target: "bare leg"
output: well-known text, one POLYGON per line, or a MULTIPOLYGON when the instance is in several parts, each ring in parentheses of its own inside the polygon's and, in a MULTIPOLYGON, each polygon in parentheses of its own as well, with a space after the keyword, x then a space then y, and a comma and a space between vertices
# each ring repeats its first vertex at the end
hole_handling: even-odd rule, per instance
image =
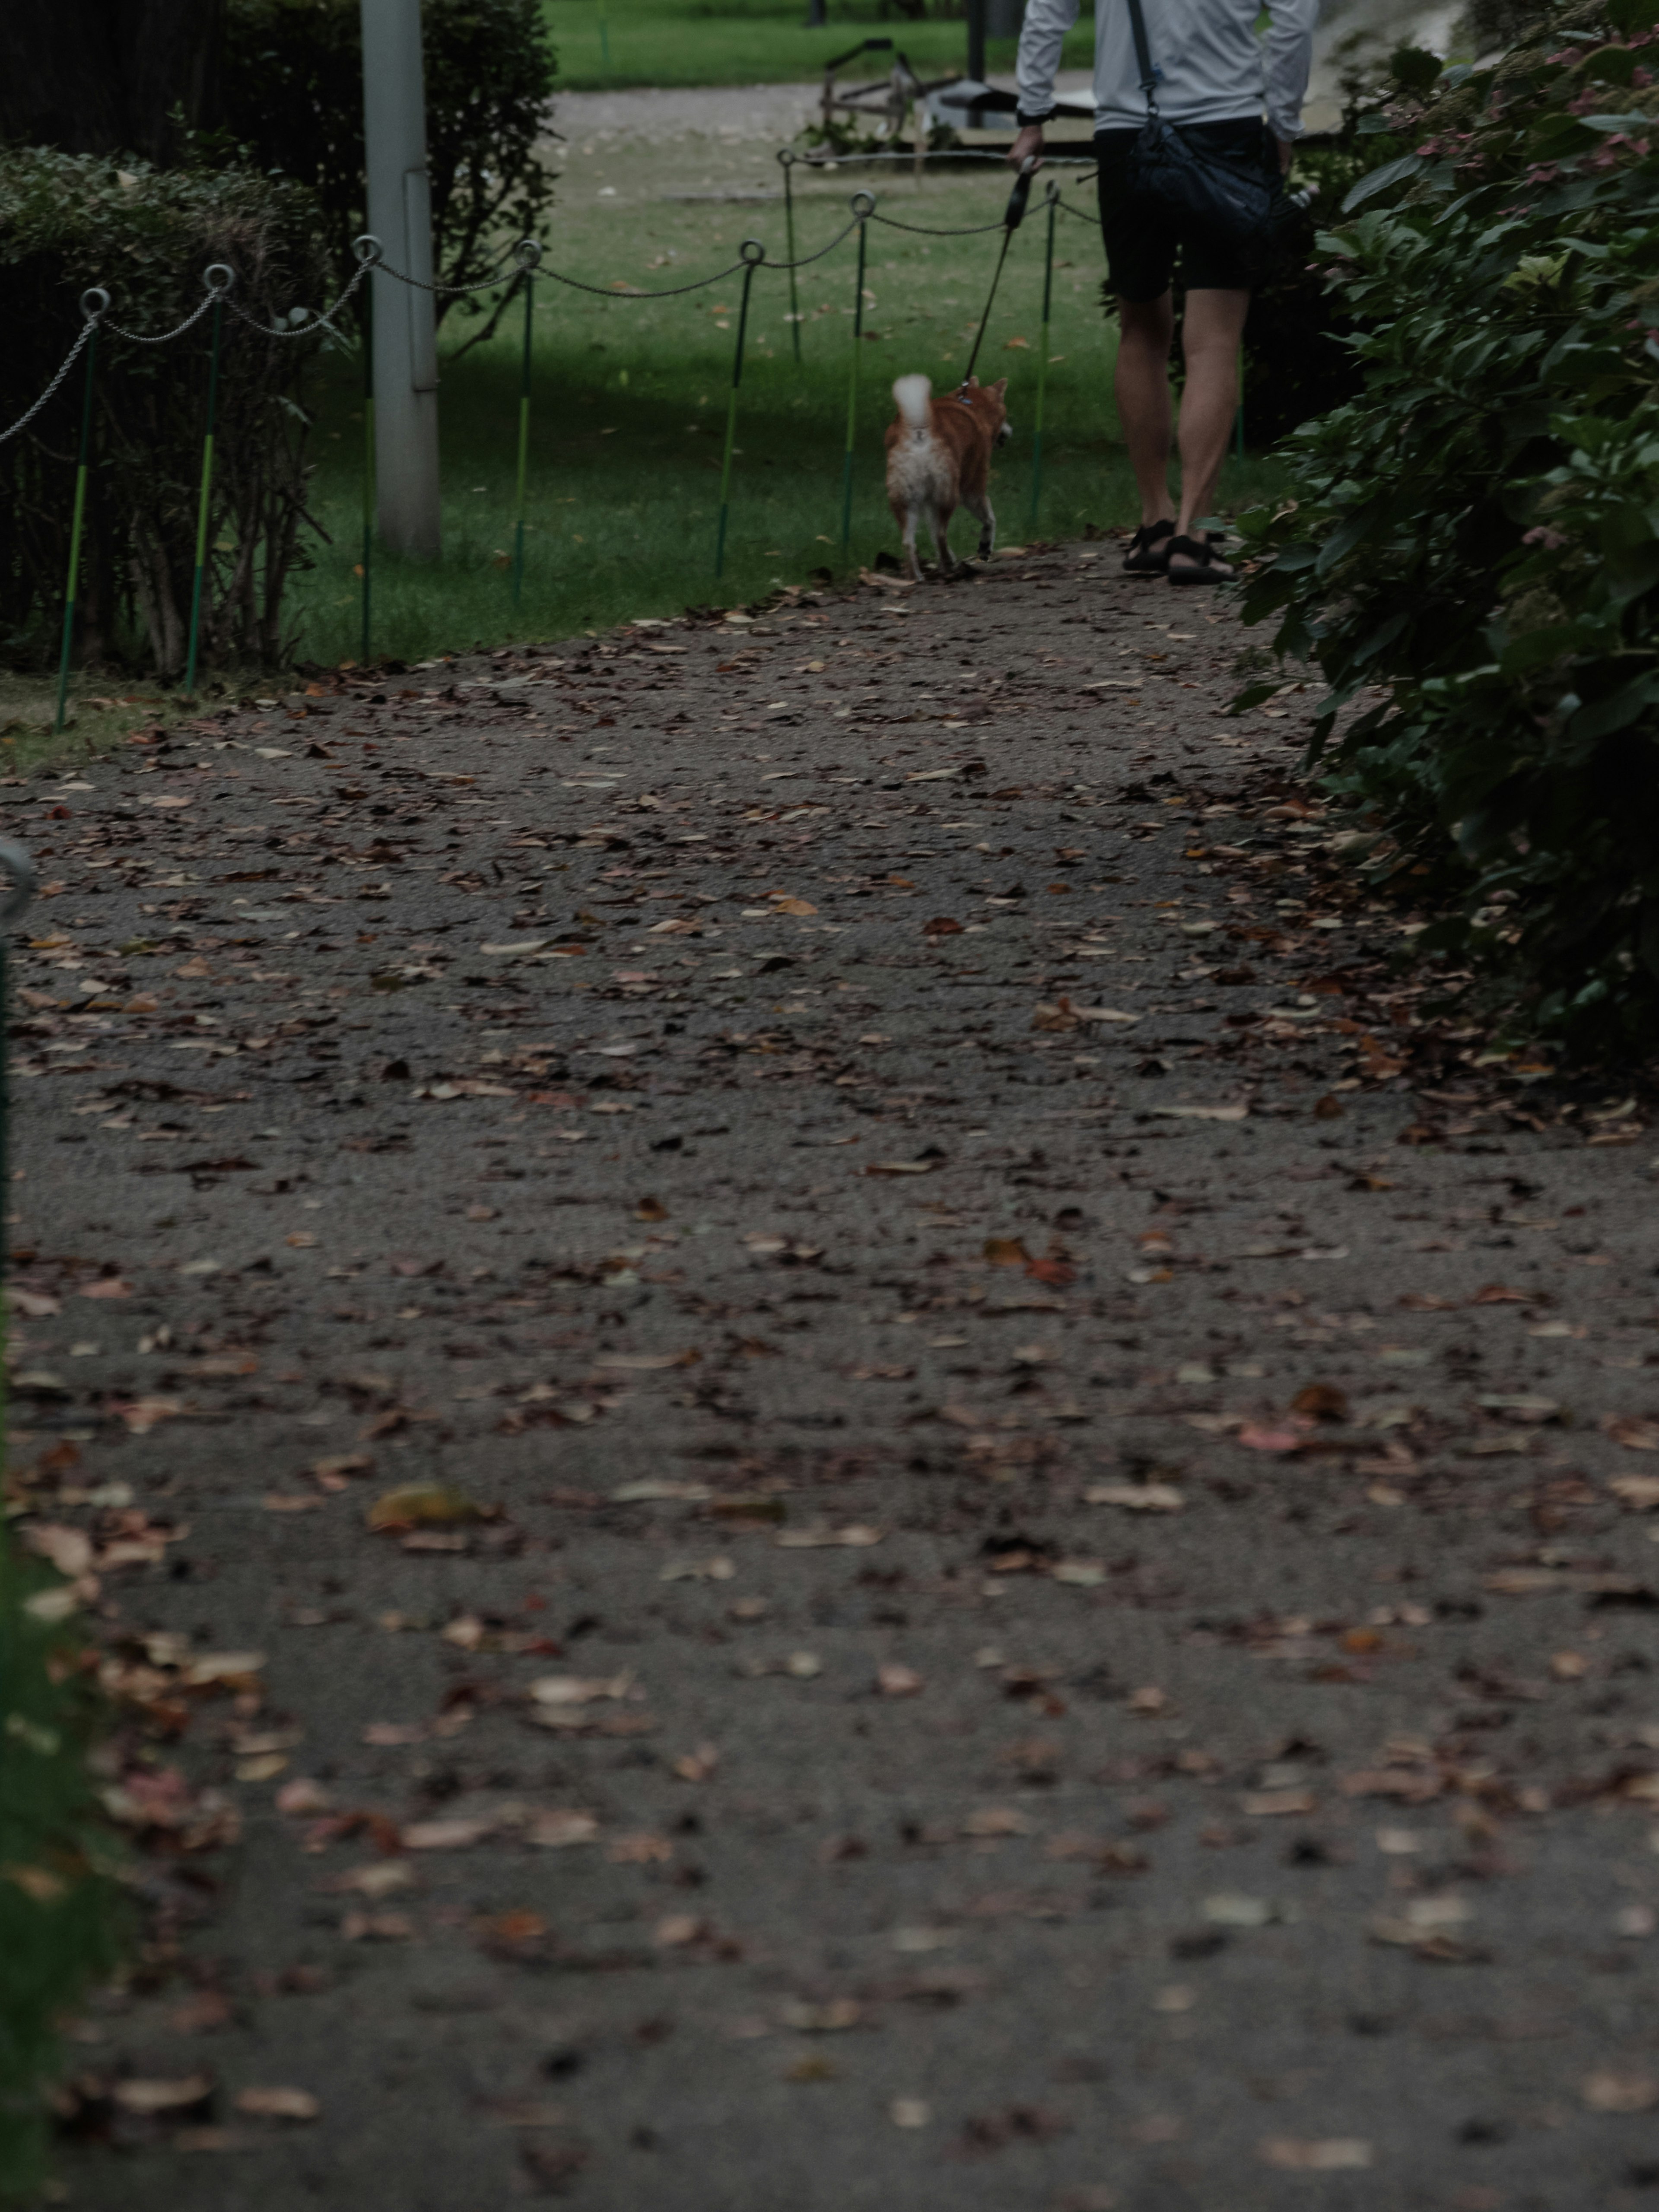
POLYGON ((1115 377, 1115 399, 1139 495, 1143 526, 1174 519, 1168 481, 1172 433, 1172 414, 1169 380, 1169 356, 1173 328, 1173 308, 1169 292, 1158 300, 1144 303, 1120 300, 1121 334, 1115 377))
MULTIPOLYGON (((1182 467, 1182 491, 1177 534, 1190 535, 1194 526, 1209 512, 1236 419, 1239 349, 1251 294, 1244 289, 1207 289, 1188 292, 1182 325, 1186 378, 1180 412, 1179 437, 1182 467)), ((1176 556, 1173 565, 1192 565, 1186 556, 1176 556)))

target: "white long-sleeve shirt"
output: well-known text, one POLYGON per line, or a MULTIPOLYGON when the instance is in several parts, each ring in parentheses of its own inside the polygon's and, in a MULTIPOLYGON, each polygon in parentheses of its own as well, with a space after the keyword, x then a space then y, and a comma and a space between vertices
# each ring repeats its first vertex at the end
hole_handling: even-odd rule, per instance
MULTIPOLYGON (((1263 0, 1143 0, 1149 47, 1158 77, 1156 95, 1161 114, 1175 124, 1236 120, 1265 111, 1272 130, 1280 140, 1292 141, 1302 134, 1301 108, 1309 80, 1313 37, 1322 0, 1266 0, 1271 25, 1264 40, 1254 31, 1263 0)), ((1139 126, 1146 112, 1127 0, 1096 0, 1096 54, 1093 87, 1097 130, 1139 126)), ((1053 106, 1054 79, 1064 37, 1078 18, 1079 0, 1028 0, 1017 63, 1020 111, 1040 115, 1053 106)))

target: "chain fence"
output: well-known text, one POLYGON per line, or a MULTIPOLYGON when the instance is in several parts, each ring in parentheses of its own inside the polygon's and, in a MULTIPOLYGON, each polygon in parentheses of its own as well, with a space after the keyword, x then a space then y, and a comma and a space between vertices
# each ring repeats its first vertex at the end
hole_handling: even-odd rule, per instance
MULTIPOLYGON (((724 571, 738 410, 753 283, 763 273, 788 276, 793 358, 802 360, 797 273, 823 261, 857 237, 841 536, 843 554, 849 544, 854 451, 859 421, 868 233, 871 223, 913 235, 945 239, 1001 236, 991 289, 961 385, 971 377, 1010 245, 1024 216, 1032 164, 1018 178, 1005 214, 992 222, 951 228, 914 223, 879 211, 874 194, 860 189, 849 201, 849 218, 826 244, 810 254, 796 255, 793 167, 830 167, 787 149, 778 155, 784 173, 787 258, 775 260, 761 240, 744 240, 737 259, 699 279, 670 287, 600 286, 544 264, 543 240, 526 236, 503 250, 487 275, 463 284, 433 282, 390 264, 379 239, 366 233, 353 242, 357 267, 326 308, 295 307, 286 322, 264 323, 235 300, 236 271, 222 262, 204 270, 204 298, 170 330, 152 333, 130 331, 109 319, 112 296, 103 286, 88 287, 81 296, 82 328, 52 379, 30 408, 0 434, 0 446, 27 430, 83 362, 81 416, 54 728, 62 731, 66 715, 100 335, 146 349, 173 344, 211 318, 210 370, 198 502, 198 527, 184 696, 194 698, 207 557, 219 374, 227 313, 251 332, 274 342, 326 337, 344 346, 351 342, 336 322, 374 274, 434 297, 472 297, 505 287, 504 307, 517 289, 524 299, 512 585, 515 607, 522 593, 531 413, 535 284, 539 277, 592 297, 618 301, 681 299, 741 276, 741 286, 726 428, 714 568, 717 580, 724 571)), ((1050 180, 1044 204, 1047 216, 1030 520, 1035 526, 1041 497, 1042 447, 1052 301, 1055 216, 1060 212, 1092 224, 1096 216, 1065 202, 1059 185, 1050 180)), ((364 362, 365 440, 362 588, 362 658, 370 659, 374 489, 371 291, 359 335, 364 362)))

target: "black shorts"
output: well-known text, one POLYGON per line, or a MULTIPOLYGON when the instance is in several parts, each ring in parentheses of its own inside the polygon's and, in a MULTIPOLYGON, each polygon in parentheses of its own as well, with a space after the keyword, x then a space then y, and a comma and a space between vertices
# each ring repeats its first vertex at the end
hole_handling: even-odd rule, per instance
MULTIPOLYGON (((1200 223, 1188 222, 1137 197, 1128 182, 1129 153, 1139 134, 1133 128, 1100 131, 1095 137, 1102 226, 1111 288, 1120 298, 1133 303, 1151 303, 1169 289, 1179 255, 1182 280, 1187 289, 1249 289, 1253 282, 1239 250, 1200 223)), ((1181 125, 1184 133, 1196 143, 1237 155, 1259 155, 1269 174, 1276 173, 1276 149, 1265 124, 1258 116, 1237 120, 1181 125)))

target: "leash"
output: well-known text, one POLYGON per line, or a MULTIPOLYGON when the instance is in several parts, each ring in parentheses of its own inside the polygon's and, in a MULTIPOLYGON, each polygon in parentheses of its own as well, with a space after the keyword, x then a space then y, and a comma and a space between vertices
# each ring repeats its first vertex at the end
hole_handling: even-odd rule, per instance
POLYGON ((1029 156, 1024 161, 1010 196, 1003 222, 1003 240, 990 290, 968 363, 955 397, 965 406, 971 404, 966 397, 985 333, 1013 234, 1020 226, 1025 216, 1036 164, 1036 156, 1029 156))

